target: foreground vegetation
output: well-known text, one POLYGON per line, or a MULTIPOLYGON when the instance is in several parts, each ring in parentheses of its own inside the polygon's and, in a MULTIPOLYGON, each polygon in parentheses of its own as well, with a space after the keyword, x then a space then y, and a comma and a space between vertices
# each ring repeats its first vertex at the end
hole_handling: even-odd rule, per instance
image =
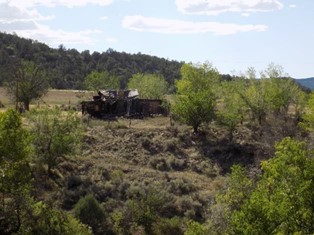
MULTIPOLYGON (((80 116, 70 102, 60 104, 60 96, 36 105, 35 101, 41 100, 48 88, 48 70, 42 60, 39 64, 23 60, 13 64, 17 70, 2 67, 5 71, 3 85, 14 101, 16 110, 4 108, 0 116, 0 234, 183 234, 187 235, 218 234, 314 234, 314 169, 313 146, 314 116, 314 94, 306 93, 288 77, 280 66, 271 63, 259 76, 252 67, 243 76, 225 80, 209 62, 199 65, 182 64, 180 79, 171 82, 160 74, 145 74, 134 72, 126 80, 99 67, 77 82, 90 90, 96 90, 95 84, 102 87, 139 89, 143 98, 164 98, 165 94, 174 93, 163 105, 170 110, 170 117, 153 117, 141 120, 133 119, 96 120, 88 116, 80 116)), ((49 51, 43 44, 28 42, 48 53, 59 53, 67 59, 68 52, 61 46, 58 51, 49 51)), ((79 101, 86 93, 78 92, 74 101, 79 101)), ((2 40, 12 37, 18 41, 15 37, 1 34, 2 40)), ((12 49, 6 48, 3 53, 9 53, 12 49)), ((69 81, 62 76, 61 83, 69 81)), ((37 58, 31 53, 29 58, 37 58)), ((110 56, 116 52, 109 51, 110 56)))
MULTIPOLYGON (((213 79, 207 88, 199 82, 199 88, 184 77, 178 84, 178 95, 175 105, 181 105, 181 110, 201 113, 204 102, 211 102, 202 115, 190 115, 184 120, 185 111, 178 116, 176 106, 173 110, 175 122, 167 117, 156 117, 143 120, 131 120, 121 119, 114 121, 93 120, 87 117, 80 118, 74 111, 62 111, 58 108, 33 109, 21 116, 17 112, 10 110, 0 114, 0 149, 2 177, 0 187, 2 197, 0 222, 2 234, 153 234, 249 234, 292 233, 313 234, 313 191, 314 165, 311 142, 314 123, 313 110, 313 94, 307 102, 306 95, 300 89, 289 94, 285 102, 278 102, 287 95, 283 93, 275 107, 273 102, 267 103, 269 92, 259 97, 259 102, 253 103, 255 97, 274 85, 269 77, 257 83, 254 79, 228 83, 213 79), (249 100, 260 109, 247 108, 245 98, 253 94, 253 98, 249 100), (213 98, 207 101, 199 90, 194 93, 187 89, 202 89, 213 98), (201 98, 189 106, 190 99, 181 99, 186 94, 201 98), (239 86, 246 86, 245 93, 235 92, 239 86), (197 128, 195 128, 193 118, 197 118, 197 128), (211 90, 215 86, 220 89, 211 90)), ((200 69, 186 64, 187 79, 198 79, 200 69)), ((279 80, 292 89, 299 89, 287 80, 279 80)), ((202 79, 211 79, 216 73, 210 66, 211 73, 202 79)), ((274 86, 279 90, 287 87, 274 86)))
MULTIPOLYGON (((48 157, 37 153, 47 144, 36 145, 39 121, 37 125, 33 125, 34 120, 27 116, 23 118, 24 126, 17 112, 7 111, 1 115, 1 147, 0 145, 2 177, 0 186, 2 198, 1 209, 1 234, 33 234, 37 231, 42 234, 90 234, 91 232, 76 220, 90 226, 94 234, 245 234, 293 233, 308 234, 313 233, 313 173, 314 163, 310 146, 306 142, 287 138, 277 143, 275 149, 271 148, 275 140, 282 137, 266 133, 261 137, 258 130, 251 130, 246 126, 238 127, 231 144, 228 132, 214 123, 209 126, 203 125, 199 133, 195 134, 185 125, 170 126, 168 118, 158 117, 142 121, 133 120, 129 129, 127 120, 109 122, 90 120, 88 126, 84 127, 80 153, 61 154, 62 140, 66 134, 56 132, 60 137, 47 142, 60 147, 51 149, 57 158, 53 158, 55 163, 48 172, 48 157), (264 159, 262 166, 261 172, 258 164, 264 159)), ((70 142, 79 149, 79 143, 74 140, 70 142)), ((55 111, 51 111, 52 118, 55 111)))

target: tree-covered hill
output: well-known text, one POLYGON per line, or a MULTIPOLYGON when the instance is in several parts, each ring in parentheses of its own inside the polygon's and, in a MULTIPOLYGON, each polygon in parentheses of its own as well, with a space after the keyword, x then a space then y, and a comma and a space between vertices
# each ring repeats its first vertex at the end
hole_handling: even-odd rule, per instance
MULTIPOLYGON (((21 59, 33 61, 38 65, 43 67, 49 75, 51 87, 57 89, 82 89, 84 80, 87 75, 93 71, 106 71, 111 74, 120 77, 121 81, 121 88, 125 88, 129 79, 133 74, 140 73, 157 73, 163 75, 170 85, 174 85, 174 80, 180 78, 180 69, 183 63, 177 61, 169 60, 139 53, 137 54, 131 54, 124 52, 118 52, 112 49, 102 52, 91 52, 87 50, 80 52, 75 49, 67 49, 61 44, 58 49, 51 48, 45 44, 30 39, 26 39, 15 35, 0 32, 0 70, 4 70, 7 66, 11 66, 16 61, 21 59)), ((4 77, 3 72, 0 72, 0 85, 2 85, 4 77)))
POLYGON ((301 85, 312 90, 314 89, 314 77, 311 77, 309 78, 295 79, 296 82, 301 85))

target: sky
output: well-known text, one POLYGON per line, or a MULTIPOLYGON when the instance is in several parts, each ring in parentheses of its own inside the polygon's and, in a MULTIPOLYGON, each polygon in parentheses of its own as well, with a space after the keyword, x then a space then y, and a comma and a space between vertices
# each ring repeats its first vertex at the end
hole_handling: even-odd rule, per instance
POLYGON ((221 73, 236 75, 246 71, 248 67, 253 67, 258 71, 263 71, 271 62, 280 65, 291 77, 300 78, 314 77, 314 0, 0 0, 0 31, 10 33, 42 42, 54 48, 62 44, 68 49, 76 48, 80 52, 85 50, 103 52, 110 48, 120 52, 147 54, 173 60, 195 63, 211 62, 221 73))

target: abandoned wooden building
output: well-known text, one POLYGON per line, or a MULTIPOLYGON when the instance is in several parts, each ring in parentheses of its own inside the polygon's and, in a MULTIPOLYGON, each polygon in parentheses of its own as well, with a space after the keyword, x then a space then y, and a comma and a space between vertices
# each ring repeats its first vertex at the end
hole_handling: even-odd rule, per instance
POLYGON ((93 100, 89 101, 82 101, 82 114, 88 114, 94 117, 101 118, 119 117, 123 116, 128 117, 143 117, 153 115, 161 114, 165 114, 165 111, 162 107, 162 101, 159 99, 143 99, 139 98, 139 94, 138 90, 99 90, 97 96, 93 96, 93 100))

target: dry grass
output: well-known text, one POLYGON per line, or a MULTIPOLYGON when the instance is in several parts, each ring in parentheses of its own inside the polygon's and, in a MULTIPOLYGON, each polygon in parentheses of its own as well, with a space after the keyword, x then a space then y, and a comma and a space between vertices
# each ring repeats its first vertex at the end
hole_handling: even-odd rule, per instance
MULTIPOLYGON (((75 105, 79 104, 79 102, 83 100, 87 100, 91 99, 94 93, 74 90, 58 90, 50 89, 47 94, 40 99, 35 101, 31 104, 32 106, 43 105, 75 105)), ((4 88, 0 86, 0 101, 8 108, 15 106, 12 100, 6 92, 4 88)))
POLYGON ((170 127, 170 117, 156 116, 152 117, 140 119, 133 119, 119 118, 115 120, 109 120, 91 119, 89 123, 89 125, 93 127, 97 127, 97 126, 110 128, 119 129, 125 129, 129 128, 134 129, 147 129, 145 130, 154 129, 165 129, 169 127, 170 127))

